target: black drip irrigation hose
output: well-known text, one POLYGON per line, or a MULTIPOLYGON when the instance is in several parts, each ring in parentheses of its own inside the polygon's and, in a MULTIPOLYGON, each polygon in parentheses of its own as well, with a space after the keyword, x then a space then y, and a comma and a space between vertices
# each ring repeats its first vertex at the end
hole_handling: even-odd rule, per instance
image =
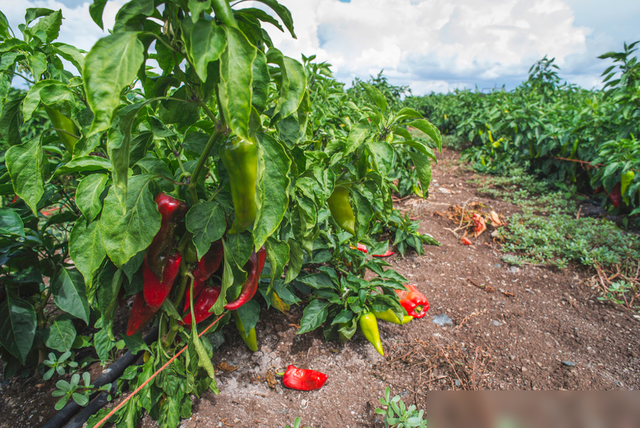
MULTIPOLYGON (((122 374, 126 368, 135 362, 138 358, 140 353, 136 354, 127 351, 124 355, 102 372, 102 373, 92 384, 96 387, 100 387, 107 384, 112 383, 111 391, 115 394, 116 381, 122 374)), ((58 413, 42 426, 42 428, 61 428, 77 414, 83 408, 71 399, 58 413)), ((94 395, 90 398, 93 400, 67 427, 81 427, 88 418, 108 403, 106 392, 92 394, 94 395), (81 415, 85 419, 80 419, 81 415), (93 399, 97 396, 99 398, 93 399)), ((149 344, 157 338, 158 331, 157 327, 144 337, 145 343, 149 344)))

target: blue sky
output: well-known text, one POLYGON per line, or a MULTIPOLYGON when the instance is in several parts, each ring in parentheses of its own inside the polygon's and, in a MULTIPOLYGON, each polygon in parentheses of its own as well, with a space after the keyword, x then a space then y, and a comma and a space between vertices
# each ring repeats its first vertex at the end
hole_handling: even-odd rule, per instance
MULTIPOLYGON (((525 80, 530 66, 545 55, 556 58, 562 78, 588 88, 600 86, 600 75, 608 63, 596 57, 610 50, 620 51, 624 41, 629 43, 640 39, 640 0, 452 0, 280 0, 293 14, 298 39, 294 40, 272 27, 268 29, 276 44, 285 54, 295 58, 316 53, 319 59, 332 63, 336 78, 348 84, 356 77, 365 79, 383 69, 392 84, 409 85, 415 94, 475 87, 482 89, 505 86, 510 89, 525 80)), ((16 31, 27 7, 62 8, 64 18, 60 40, 88 50, 99 37, 106 35, 89 19, 88 0, 0 0, 0 7, 16 31)), ((110 27, 123 0, 110 0, 105 11, 105 24, 110 27)), ((243 7, 260 7, 256 2, 242 2, 243 7)))

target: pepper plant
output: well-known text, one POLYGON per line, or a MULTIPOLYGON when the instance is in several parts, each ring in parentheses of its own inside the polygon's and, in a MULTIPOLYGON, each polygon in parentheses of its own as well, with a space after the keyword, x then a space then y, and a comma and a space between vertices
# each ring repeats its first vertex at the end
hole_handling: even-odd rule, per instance
MULTIPOLYGON (((0 344, 6 375, 41 364, 50 350, 63 354, 86 344, 79 331, 89 335, 97 356, 105 364, 124 343, 131 352, 146 351, 145 363, 124 373, 133 389, 146 381, 186 344, 186 350, 111 419, 114 423, 134 426, 145 410, 163 426, 176 426, 191 413, 191 394, 198 396, 208 389, 217 392, 211 360, 213 345, 197 335, 217 317, 216 330, 233 320, 252 351, 261 306, 254 297, 258 290, 267 305, 283 309, 304 299, 313 308, 328 299, 362 316, 368 307, 404 315, 395 292, 405 280, 379 263, 368 263, 353 271, 334 256, 343 247, 360 241, 372 243, 372 224, 389 219, 392 209, 390 172, 400 156, 410 157, 425 195, 431 180, 430 163, 441 143, 439 131, 412 108, 394 109, 376 87, 361 82, 362 97, 352 100, 331 77, 327 65, 287 58, 273 44, 262 24, 272 25, 295 36, 291 12, 274 0, 260 0, 257 7, 232 8, 226 0, 189 1, 183 0, 131 0, 119 10, 111 34, 99 40, 88 53, 56 41, 62 21, 62 12, 43 8, 27 9, 19 39, 0 13, 0 98, 3 102, 0 123, 4 164, 0 184, 3 200, 1 211, 2 300, 0 304, 0 344), (335 285, 351 294, 328 296, 326 285, 296 280, 306 262, 344 267, 335 285), (133 297, 126 333, 114 328, 115 313, 133 297), (143 330, 157 325, 159 339, 148 346, 142 339, 143 330), (8 90, 15 77, 28 82, 27 93, 8 90), (41 128, 23 128, 32 117, 45 117, 41 128), (413 140, 407 126, 422 130, 429 139, 413 140), (381 278, 370 282, 363 280, 366 269, 372 269, 381 278), (323 103, 329 94, 335 95, 327 109, 323 103), (330 257, 317 258, 319 247, 330 257)), ((102 28, 105 0, 97 0, 89 7, 93 21, 102 28)))

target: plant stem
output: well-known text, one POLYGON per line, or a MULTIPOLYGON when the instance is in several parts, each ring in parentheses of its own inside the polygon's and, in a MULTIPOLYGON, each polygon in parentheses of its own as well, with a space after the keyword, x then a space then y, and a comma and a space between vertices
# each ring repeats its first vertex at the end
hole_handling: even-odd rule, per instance
POLYGON ((211 150, 218 139, 222 135, 223 135, 220 131, 216 129, 209 139, 205 147, 191 176, 191 180, 189 186, 189 191, 191 195, 193 204, 197 204, 198 200, 196 186, 197 188, 197 181, 200 173, 203 168, 211 150))

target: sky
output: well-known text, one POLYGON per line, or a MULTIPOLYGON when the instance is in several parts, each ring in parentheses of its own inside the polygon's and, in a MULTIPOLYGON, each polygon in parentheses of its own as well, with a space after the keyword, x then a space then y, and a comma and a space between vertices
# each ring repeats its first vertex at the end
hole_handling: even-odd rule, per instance
MULTIPOLYGON (((292 11, 297 40, 268 24, 264 24, 276 46, 289 56, 300 60, 300 55, 317 55, 317 60, 331 63, 335 77, 349 86, 356 77, 365 80, 383 70, 390 83, 409 86, 414 94, 419 95, 431 92, 445 92, 460 88, 487 90, 504 86, 510 90, 526 79, 529 67, 544 56, 555 59, 562 79, 586 88, 601 87, 600 73, 611 63, 596 58, 608 51, 622 51, 624 42, 630 43, 640 39, 640 0, 310 0, 279 0, 292 11)), ((15 32, 28 7, 62 8, 64 19, 59 40, 89 50, 98 38, 108 35, 89 19, 89 0, 0 0, 0 10, 6 15, 15 32)), ((104 21, 107 28, 112 27, 117 11, 125 0, 110 0, 105 8, 104 21)), ((256 2, 244 1, 240 6, 268 8, 256 2)))

